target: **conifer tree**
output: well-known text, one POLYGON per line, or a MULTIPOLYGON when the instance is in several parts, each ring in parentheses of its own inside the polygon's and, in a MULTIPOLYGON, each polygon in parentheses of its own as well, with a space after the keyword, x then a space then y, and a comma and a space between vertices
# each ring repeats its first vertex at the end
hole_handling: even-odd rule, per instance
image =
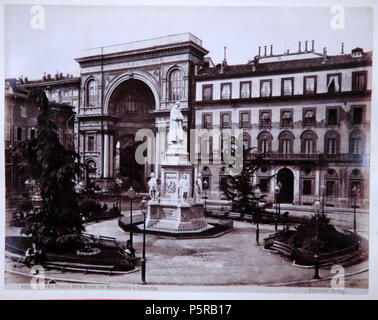
POLYGON ((36 138, 18 143, 12 150, 12 155, 19 165, 25 179, 30 178, 36 180, 39 188, 42 201, 39 211, 29 217, 22 232, 31 235, 37 244, 48 249, 57 250, 63 250, 70 249, 77 239, 77 234, 83 230, 78 203, 78 195, 75 190, 75 180, 82 176, 82 168, 78 161, 78 154, 73 151, 66 150, 59 140, 56 124, 50 118, 50 111, 49 102, 44 92, 39 89, 33 89, 28 96, 28 104, 39 108, 40 112, 38 119, 38 130, 36 138))

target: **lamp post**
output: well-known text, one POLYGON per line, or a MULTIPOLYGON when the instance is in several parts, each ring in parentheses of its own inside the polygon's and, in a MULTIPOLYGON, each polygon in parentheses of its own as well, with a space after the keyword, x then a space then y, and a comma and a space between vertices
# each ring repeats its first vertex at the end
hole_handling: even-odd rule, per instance
POLYGON ((278 206, 279 200, 280 188, 280 184, 278 183, 275 188, 276 207, 276 211, 275 224, 275 232, 279 231, 278 230, 278 224, 279 210, 278 206))
POLYGON ((325 192, 326 188, 323 184, 320 189, 322 198, 322 216, 324 219, 325 215, 325 209, 324 211, 325 203, 325 192))
POLYGON ((123 182, 118 176, 115 180, 117 195, 117 207, 119 211, 120 214, 121 212, 121 206, 120 191, 122 187, 123 183, 123 182))
POLYGON ((321 205, 319 200, 317 200, 314 205, 314 209, 316 222, 316 226, 315 253, 314 257, 315 259, 315 270, 314 279, 320 279, 319 272, 319 255, 318 250, 319 230, 319 216, 321 208, 321 205))
POLYGON ((255 196, 257 200, 256 207, 256 242, 258 246, 259 244, 259 215, 260 205, 259 207, 260 197, 261 191, 259 187, 257 187, 255 191, 255 196))
POLYGON ((143 244, 142 257, 141 264, 142 262, 141 278, 142 284, 145 284, 146 282, 145 278, 146 274, 146 255, 145 257, 146 246, 145 242, 147 241, 145 239, 146 235, 146 221, 147 207, 147 203, 145 199, 145 197, 143 197, 143 199, 141 202, 142 211, 143 217, 143 244))
POLYGON ((352 189, 353 205, 354 218, 353 219, 353 230, 355 234, 357 229, 357 224, 356 211, 357 207, 356 202, 359 189, 358 186, 355 185, 352 189))
POLYGON ((132 227, 133 219, 132 221, 133 209, 133 199, 135 198, 136 194, 136 193, 132 186, 131 185, 129 189, 126 194, 126 195, 130 200, 130 242, 132 246, 133 244, 133 236, 132 227))
POLYGON ((205 192, 205 196, 204 209, 204 210, 206 214, 207 206, 207 201, 206 203, 207 197, 207 190, 209 186, 208 183, 207 179, 204 179, 203 184, 203 188, 205 192))

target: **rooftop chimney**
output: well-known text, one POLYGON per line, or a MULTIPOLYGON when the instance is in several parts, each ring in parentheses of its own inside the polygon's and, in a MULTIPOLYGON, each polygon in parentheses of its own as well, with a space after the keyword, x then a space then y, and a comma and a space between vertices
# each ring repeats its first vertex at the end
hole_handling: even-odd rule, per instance
POLYGON ((312 46, 311 51, 314 52, 314 40, 312 40, 312 46))
POLYGON ((306 39, 305 44, 305 52, 308 52, 308 42, 306 39))
POLYGON ((301 41, 299 41, 299 47, 298 52, 301 53, 301 41))
POLYGON ((344 54, 344 43, 341 43, 341 54, 344 54))
POLYGON ((267 47, 265 44, 264 49, 264 56, 267 56, 267 47))
POLYGON ((261 56, 261 46, 259 46, 258 49, 258 56, 261 56))
POLYGON ((324 47, 323 50, 323 59, 322 63, 325 63, 327 60, 327 47, 324 47))
POLYGON ((270 56, 274 55, 273 54, 273 45, 270 45, 270 56))

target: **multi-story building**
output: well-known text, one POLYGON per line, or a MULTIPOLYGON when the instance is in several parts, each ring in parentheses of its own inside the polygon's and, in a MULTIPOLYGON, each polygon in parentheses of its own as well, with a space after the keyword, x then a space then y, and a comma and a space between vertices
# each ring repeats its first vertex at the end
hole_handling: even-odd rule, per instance
MULTIPOLYGON (((267 47, 248 63, 229 66, 225 60, 216 66, 202 46, 202 41, 190 33, 186 33, 159 38, 87 50, 85 56, 76 59, 81 68, 80 78, 67 77, 57 74, 53 80, 49 75, 39 81, 24 83, 23 87, 44 86, 50 100, 69 103, 75 107, 75 149, 89 169, 87 178, 99 184, 105 189, 113 188, 115 177, 120 176, 137 190, 142 190, 151 172, 160 175, 160 164, 167 148, 166 130, 169 126, 169 110, 176 101, 180 101, 184 117, 183 126, 185 130, 194 129, 243 129, 243 145, 256 148, 248 157, 265 152, 264 164, 255 178, 260 190, 274 200, 279 185, 279 202, 311 206, 322 195, 326 206, 350 207, 353 196, 357 195, 359 207, 367 207, 369 200, 369 160, 371 81, 372 53, 356 47, 351 53, 344 53, 343 44, 340 55, 328 55, 325 47, 322 53, 316 53, 313 40, 309 49, 307 41, 293 53, 273 54, 273 46, 267 54, 267 47), (135 160, 135 151, 142 141, 134 141, 138 129, 151 129, 155 136, 154 163, 138 164, 135 160)), ((201 137, 200 156, 192 155, 193 175, 200 173, 209 186, 208 197, 215 200, 223 199, 222 184, 225 178, 225 163, 214 161, 211 153, 215 137, 201 137), (205 152, 210 154, 209 160, 201 158, 205 152)), ((193 145, 188 134, 188 150, 193 145)))
MULTIPOLYGON (((324 195, 325 206, 350 207, 352 203, 352 196, 356 195, 360 206, 367 207, 369 196, 369 146, 372 54, 357 48, 346 54, 342 51, 340 55, 328 56, 325 47, 322 54, 316 53, 312 41, 312 48, 308 50, 307 41, 303 51, 300 42, 297 53, 273 54, 271 45, 269 55, 264 47, 264 55, 259 47, 259 54, 247 64, 237 65, 227 65, 226 60, 216 66, 206 63, 200 68, 195 76, 195 104, 196 116, 195 121, 197 129, 236 129, 243 128, 243 144, 247 147, 254 147, 257 152, 251 153, 250 157, 255 157, 257 153, 267 152, 264 164, 257 174, 256 181, 263 193, 274 200, 277 184, 279 188, 279 202, 311 206, 317 198, 324 195)), ((211 198, 222 198, 222 184, 225 164, 215 164, 211 162, 200 166, 203 178, 209 181, 211 198)), ((211 136, 208 140, 208 149, 212 147, 211 136)))
MULTIPOLYGON (((17 165, 13 161, 10 154, 11 147, 18 142, 35 138, 37 134, 37 120, 39 115, 39 111, 36 107, 29 104, 27 100, 29 90, 24 87, 25 82, 28 82, 27 79, 5 79, 5 117, 4 121, 5 127, 5 158, 6 168, 5 172, 7 193, 13 190, 24 187, 24 182, 18 172, 17 165)), ((74 149, 73 142, 73 134, 74 114, 70 105, 51 102, 50 107, 51 118, 57 126, 57 133, 62 144, 68 149, 74 149)))

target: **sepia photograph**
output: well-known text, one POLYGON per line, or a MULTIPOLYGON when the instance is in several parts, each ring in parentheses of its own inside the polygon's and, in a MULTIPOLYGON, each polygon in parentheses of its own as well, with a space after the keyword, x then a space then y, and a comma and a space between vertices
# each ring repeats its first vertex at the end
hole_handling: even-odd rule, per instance
POLYGON ((220 293, 286 293, 369 294, 372 268, 369 258, 371 220, 370 211, 374 193, 371 177, 374 9, 371 1, 327 2, 317 4, 282 1, 232 3, 134 4, 125 1, 110 5, 98 2, 52 3, 3 4, 3 50, 4 120, 2 179, 4 195, 3 272, 4 290, 8 292, 44 292, 70 290, 85 296, 90 289, 133 296, 133 292, 220 293))

